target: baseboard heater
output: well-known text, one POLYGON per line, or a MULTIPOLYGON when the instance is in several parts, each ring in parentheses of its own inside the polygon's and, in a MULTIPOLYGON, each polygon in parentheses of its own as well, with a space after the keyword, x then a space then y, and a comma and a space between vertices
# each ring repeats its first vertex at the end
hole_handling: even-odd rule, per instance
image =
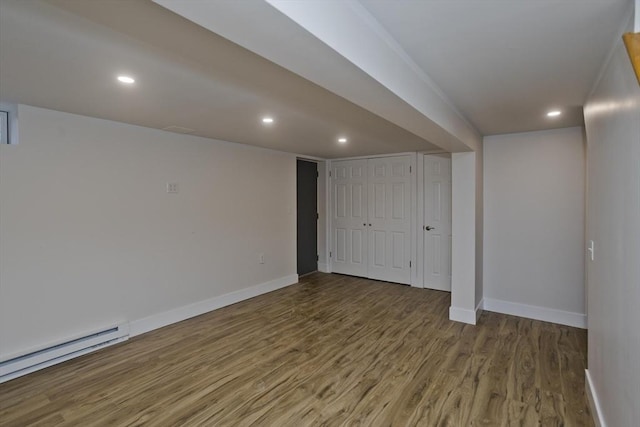
POLYGON ((27 374, 65 361, 117 343, 128 339, 129 335, 129 326, 127 322, 119 325, 103 328, 83 335, 51 346, 14 357, 10 359, 0 362, 0 383, 2 383, 27 374))

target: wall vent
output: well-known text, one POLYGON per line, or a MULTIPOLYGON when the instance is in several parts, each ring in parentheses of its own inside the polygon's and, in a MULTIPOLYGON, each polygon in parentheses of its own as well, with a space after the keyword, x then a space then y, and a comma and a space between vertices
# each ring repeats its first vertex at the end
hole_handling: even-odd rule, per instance
POLYGON ((0 383, 2 383, 27 374, 65 361, 120 342, 127 340, 129 336, 129 328, 128 323, 105 328, 85 334, 81 336, 38 350, 16 356, 4 361, 0 362, 0 383))

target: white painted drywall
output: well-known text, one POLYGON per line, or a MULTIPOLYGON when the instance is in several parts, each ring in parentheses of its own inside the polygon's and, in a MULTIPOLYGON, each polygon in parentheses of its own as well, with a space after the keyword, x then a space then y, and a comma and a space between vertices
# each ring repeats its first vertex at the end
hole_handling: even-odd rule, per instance
POLYGON ((577 127, 561 129, 484 137, 484 298, 503 302, 520 304, 582 315, 585 313, 584 266, 585 158, 583 128, 577 127))
POLYGON ((476 324, 476 227, 476 197, 477 192, 476 159, 476 152, 452 153, 452 271, 450 319, 471 324, 476 324))
POLYGON ((294 155, 242 145, 177 134, 26 106, 19 106, 20 143, 0 148, 0 359, 115 322, 136 320, 294 274, 296 270, 296 230, 295 215, 296 163, 294 155), (179 182, 179 194, 167 194, 166 182, 179 182), (265 264, 258 264, 258 253, 265 253, 265 264))
MULTIPOLYGON (((595 241, 595 260, 587 261, 588 293, 588 369, 593 393, 599 402, 602 420, 608 426, 640 426, 640 331, 640 88, 621 39, 618 39, 611 59, 585 106, 588 167, 587 239, 595 241)), ((626 31, 633 30, 630 22, 626 31)))
POLYGON ((475 256, 476 260, 475 267, 475 308, 481 304, 483 297, 483 271, 484 249, 483 247, 484 235, 484 177, 483 142, 481 141, 476 150, 475 164, 476 180, 476 193, 475 208, 476 212, 475 235, 475 256))
POLYGON ((278 64, 419 136, 448 151, 467 151, 481 140, 479 133, 456 109, 436 85, 412 60, 362 5, 354 1, 312 2, 253 1, 229 2, 213 2, 174 0, 152 0, 172 11, 278 64))

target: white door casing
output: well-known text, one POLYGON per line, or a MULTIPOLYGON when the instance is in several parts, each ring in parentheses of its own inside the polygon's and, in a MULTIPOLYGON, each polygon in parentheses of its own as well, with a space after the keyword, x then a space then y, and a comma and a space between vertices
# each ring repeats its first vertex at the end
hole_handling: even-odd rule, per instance
POLYGON ((369 243, 369 265, 368 278, 406 284, 410 284, 411 278, 410 262, 411 258, 411 185, 410 170, 411 160, 410 156, 391 157, 368 159, 369 217, 369 231, 368 235, 369 243))
POLYGON ((424 273, 423 284, 425 288, 451 291, 451 243, 452 239, 451 228, 451 160, 449 155, 444 154, 424 155, 424 226, 422 231, 424 235, 424 273))
POLYGON ((367 161, 363 160, 333 161, 332 164, 332 237, 332 252, 331 256, 333 272, 358 276, 367 277, 368 272, 367 265, 367 254, 368 250, 367 237, 368 226, 367 209, 367 161))

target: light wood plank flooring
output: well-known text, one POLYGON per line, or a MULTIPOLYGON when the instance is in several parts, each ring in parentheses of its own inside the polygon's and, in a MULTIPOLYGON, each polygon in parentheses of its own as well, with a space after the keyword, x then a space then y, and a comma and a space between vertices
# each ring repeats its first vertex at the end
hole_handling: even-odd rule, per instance
POLYGON ((127 342, 0 385, 0 426, 46 425, 111 426, 249 426, 477 426, 574 426, 593 425, 587 408, 584 391, 584 372, 586 360, 586 332, 578 329, 485 312, 476 327, 448 321, 450 294, 344 276, 315 273, 304 278, 299 284, 131 339, 127 342))

